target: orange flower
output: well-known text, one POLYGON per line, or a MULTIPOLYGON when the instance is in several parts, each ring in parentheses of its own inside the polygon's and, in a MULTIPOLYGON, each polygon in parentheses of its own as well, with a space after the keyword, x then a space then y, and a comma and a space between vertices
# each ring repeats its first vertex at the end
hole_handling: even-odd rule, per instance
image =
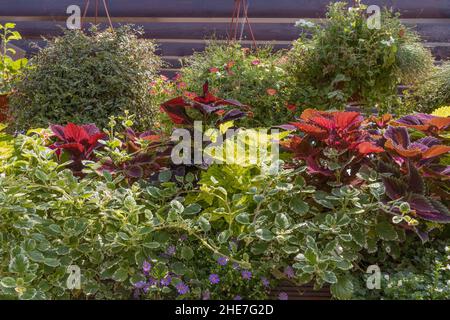
POLYGON ((215 67, 213 67, 208 70, 212 73, 216 73, 219 72, 219 69, 215 67))
POLYGON ((273 96, 277 94, 277 90, 273 89, 274 88, 270 88, 266 90, 267 94, 271 96, 273 96))
POLYGON ((287 104, 287 109, 292 112, 295 112, 297 109, 297 107, 293 104, 287 104))

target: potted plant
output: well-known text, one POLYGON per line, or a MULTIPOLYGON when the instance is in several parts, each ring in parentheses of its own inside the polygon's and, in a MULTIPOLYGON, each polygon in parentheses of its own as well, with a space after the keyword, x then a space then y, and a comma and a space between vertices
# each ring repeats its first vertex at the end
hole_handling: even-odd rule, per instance
POLYGON ((14 60, 11 56, 15 55, 16 51, 12 48, 8 46, 9 41, 20 40, 22 36, 16 31, 12 31, 15 27, 15 23, 7 23, 4 25, 0 24, 0 47, 1 51, 0 58, 0 122, 5 121, 8 108, 8 96, 12 90, 12 80, 26 64, 28 60, 25 58, 14 60))

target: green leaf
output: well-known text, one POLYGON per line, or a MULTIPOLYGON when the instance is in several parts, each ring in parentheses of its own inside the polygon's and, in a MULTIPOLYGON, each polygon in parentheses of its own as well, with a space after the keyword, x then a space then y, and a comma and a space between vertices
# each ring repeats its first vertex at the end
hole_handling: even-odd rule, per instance
POLYGON ((15 288, 16 286, 16 282, 14 278, 10 277, 5 277, 1 279, 0 283, 3 287, 8 288, 15 288))
POLYGON ((242 213, 238 215, 235 218, 235 219, 238 223, 243 224, 245 225, 250 224, 250 219, 248 213, 242 213))
POLYGON ((296 198, 292 198, 289 204, 290 208, 296 213, 300 215, 302 215, 306 214, 309 210, 309 205, 298 197, 294 197, 296 198))
POLYGON ((190 260, 194 257, 194 253, 193 250, 189 247, 183 247, 181 250, 181 254, 182 258, 186 260, 190 260))
POLYGON ((387 221, 383 221, 379 222, 376 226, 376 231, 379 237, 384 240, 396 240, 398 237, 397 233, 393 225, 387 221))
POLYGON ((275 202, 271 202, 268 207, 271 212, 276 213, 280 211, 281 209, 281 205, 279 201, 273 201, 275 202))
POLYGON ((283 229, 284 230, 288 229, 290 224, 289 225, 289 221, 287 217, 284 213, 278 213, 275 218, 275 225, 279 228, 283 229))
POLYGON ((266 229, 259 229, 255 231, 256 236, 262 240, 267 241, 268 241, 272 240, 274 236, 272 232, 270 230, 266 229))
POLYGON ((211 226, 209 221, 204 217, 203 216, 199 218, 198 221, 199 224, 201 229, 205 232, 209 232, 211 230, 211 226))
POLYGON ((21 274, 26 272, 29 266, 29 260, 25 255, 21 254, 19 254, 12 258, 10 263, 9 266, 9 271, 13 273, 17 273, 21 274))
POLYGON ((337 283, 332 284, 331 287, 331 292, 333 296, 334 297, 340 300, 346 300, 351 299, 351 298, 353 294, 353 284, 351 280, 348 276, 338 277, 337 282, 337 283))
POLYGON ((337 278, 335 274, 331 271, 325 271, 321 276, 321 277, 324 281, 328 283, 333 284, 337 283, 337 278))
POLYGON ((42 182, 46 182, 48 180, 48 176, 45 173, 38 169, 36 169, 35 173, 35 177, 42 181, 42 182))
POLYGON ((198 213, 201 212, 202 208, 199 204, 195 203, 186 207, 183 212, 184 215, 193 215, 198 213))
POLYGON ((352 263, 346 260, 343 260, 336 262, 337 269, 338 268, 342 270, 349 270, 353 267, 352 263))
POLYGON ((160 243, 158 242, 147 242, 149 243, 144 243, 143 246, 150 249, 156 249, 160 247, 160 243))
POLYGON ((124 268, 119 268, 113 273, 112 278, 113 280, 121 282, 125 281, 128 277, 128 271, 124 268))
POLYGON ((58 259, 52 258, 45 258, 44 261, 43 261, 45 265, 52 267, 58 267, 60 265, 60 261, 58 259))
POLYGON ((218 241, 220 244, 224 244, 229 239, 231 235, 231 231, 229 230, 225 230, 221 232, 218 236, 218 241))
POLYGON ((308 262, 313 265, 317 263, 318 258, 316 253, 310 248, 309 248, 305 251, 304 255, 308 262))
POLYGON ((170 181, 170 180, 172 176, 172 172, 170 170, 166 170, 161 172, 160 172, 158 176, 158 180, 161 182, 166 182, 170 181))
POLYGON ((37 251, 30 251, 32 252, 28 252, 28 255, 31 260, 37 262, 43 262, 45 259, 44 255, 41 252, 37 251))
POLYGON ((181 276, 188 272, 188 269, 183 263, 179 262, 174 262, 171 267, 174 273, 181 276))
POLYGON ((178 200, 173 200, 170 202, 170 206, 179 214, 181 214, 183 213, 185 208, 184 207, 178 200))

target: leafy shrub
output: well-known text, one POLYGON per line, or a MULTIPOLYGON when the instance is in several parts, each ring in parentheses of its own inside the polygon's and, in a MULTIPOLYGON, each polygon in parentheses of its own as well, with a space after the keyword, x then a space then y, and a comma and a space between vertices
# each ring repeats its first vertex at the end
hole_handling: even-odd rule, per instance
POLYGON ((15 127, 20 130, 31 127, 46 127, 50 124, 71 122, 78 123, 95 123, 100 126, 106 127, 109 115, 116 115, 128 109, 138 116, 139 125, 148 127, 154 123, 158 102, 149 92, 151 80, 156 79, 156 74, 161 65, 161 59, 155 55, 155 44, 150 41, 137 39, 141 32, 125 26, 112 31, 108 30, 100 32, 93 28, 89 34, 78 30, 69 30, 62 36, 50 41, 31 61, 32 68, 26 70, 17 85, 17 92, 12 96, 11 103, 12 113, 15 119, 15 127))
POLYGON ((341 109, 348 103, 357 103, 369 110, 377 106, 383 110, 393 111, 393 107, 398 105, 397 90, 397 85, 401 83, 408 84, 412 81, 427 75, 433 66, 431 54, 420 44, 416 34, 409 30, 401 24, 397 16, 386 10, 382 11, 380 29, 370 29, 367 22, 366 6, 359 3, 348 11, 346 2, 338 2, 330 5, 327 15, 327 21, 323 26, 304 22, 298 25, 313 33, 311 38, 305 31, 300 38, 294 42, 294 46, 290 53, 290 62, 286 64, 294 82, 291 99, 299 105, 306 107, 316 107, 322 109, 336 108, 341 109))
POLYGON ((439 107, 445 106, 450 104, 450 63, 445 63, 441 66, 436 68, 435 72, 434 72, 426 78, 416 84, 412 89, 413 92, 408 95, 407 101, 416 111, 428 113, 439 107))
POLYGON ((12 90, 12 82, 13 78, 19 74, 27 63, 28 61, 25 57, 17 60, 14 60, 10 57, 16 53, 13 48, 8 47, 9 42, 16 40, 20 40, 21 36, 19 32, 12 30, 16 27, 14 23, 7 23, 4 25, 0 24, 0 42, 1 46, 0 61, 0 95, 5 94, 9 94, 12 90))
POLYGON ((218 91, 213 93, 227 99, 235 99, 251 107, 251 115, 244 123, 254 127, 263 126, 269 127, 275 124, 281 124, 289 118, 290 112, 287 108, 284 92, 286 84, 286 75, 282 67, 283 63, 282 53, 272 53, 271 48, 260 48, 254 51, 241 47, 239 43, 229 44, 223 44, 211 42, 204 52, 194 54, 183 61, 182 76, 177 81, 180 88, 199 93, 204 82, 208 81, 211 87, 218 91))
POLYGON ((448 300, 450 297, 450 247, 448 247, 448 242, 436 240, 432 244, 424 246, 415 242, 409 243, 402 259, 396 262, 385 263, 382 270, 383 274, 380 290, 367 290, 363 282, 356 291, 355 297, 359 299, 388 299, 397 300, 401 299, 416 300, 448 300))

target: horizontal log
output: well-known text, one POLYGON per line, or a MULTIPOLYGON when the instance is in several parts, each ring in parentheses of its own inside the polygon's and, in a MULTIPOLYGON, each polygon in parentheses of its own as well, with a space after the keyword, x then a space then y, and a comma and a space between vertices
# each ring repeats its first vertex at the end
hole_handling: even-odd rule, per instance
MULTIPOLYGON (((213 37, 217 39, 226 39, 228 34, 229 24, 225 23, 203 23, 199 22, 191 23, 170 23, 153 22, 137 24, 143 27, 146 38, 159 39, 204 39, 213 37)), ((405 25, 413 30, 417 31, 424 41, 433 42, 450 42, 450 19, 434 19, 432 20, 406 20, 405 25)), ((273 40, 290 41, 298 38, 301 32, 299 28, 295 27, 293 23, 257 23, 252 25, 253 34, 257 40, 269 41, 273 40)), ((31 38, 50 37, 61 35, 65 26, 65 22, 55 21, 18 21, 15 28, 21 33, 24 38, 31 38)), ((250 37, 249 29, 246 25, 242 35, 245 40, 250 37)), ((4 23, 8 21, 0 19, 0 23, 4 23)), ((121 24, 115 23, 116 28, 121 24)))
MULTIPOLYGON (((125 1, 115 0, 107 0, 111 16, 163 17, 231 17, 234 1, 230 0, 213 1, 209 0, 129 0, 125 1)), ((322 17, 330 0, 249 0, 249 16, 256 17, 271 17, 275 15, 281 17, 322 17)), ((74 4, 84 8, 85 0, 0 0, 0 14, 7 16, 37 16, 65 16, 67 7, 74 4)), ((363 3, 392 7, 400 11, 403 17, 414 18, 418 17, 425 18, 445 18, 450 17, 450 0, 362 0, 363 3)), ((95 1, 92 0, 88 15, 95 15, 95 1)), ((99 7, 99 14, 104 15, 102 3, 99 7)))

